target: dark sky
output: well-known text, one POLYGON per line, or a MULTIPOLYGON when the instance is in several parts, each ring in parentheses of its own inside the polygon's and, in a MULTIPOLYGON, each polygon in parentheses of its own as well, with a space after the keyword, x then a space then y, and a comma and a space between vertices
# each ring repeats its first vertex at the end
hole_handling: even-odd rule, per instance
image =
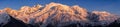
POLYGON ((71 6, 75 5, 79 5, 81 7, 85 8, 89 11, 97 10, 98 11, 105 11, 117 14, 120 14, 120 0, 0 0, 0 9, 5 9, 3 8, 9 7, 13 9, 17 10, 23 6, 33 6, 38 4, 45 5, 51 3, 49 2, 54 2, 63 4, 71 6))

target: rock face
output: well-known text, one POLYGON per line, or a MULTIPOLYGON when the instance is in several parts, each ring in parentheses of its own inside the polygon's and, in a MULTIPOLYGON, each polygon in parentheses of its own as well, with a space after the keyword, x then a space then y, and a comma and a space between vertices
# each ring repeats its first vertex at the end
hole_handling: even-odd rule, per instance
POLYGON ((8 14, 1 10, 0 11, 0 26, 2 26, 6 24, 7 24, 8 21, 9 23, 10 18, 8 14))
POLYGON ((27 24, 26 24, 23 22, 19 20, 17 20, 11 16, 8 17, 10 17, 10 21, 8 22, 6 22, 8 23, 0 27, 31 27, 27 24))
POLYGON ((3 22, 6 21, 6 23, 5 24, 7 24, 2 26, 5 27, 9 27, 9 26, 13 27, 17 27, 17 26, 21 27, 86 27, 93 26, 91 27, 96 26, 107 26, 111 24, 112 23, 113 23, 119 19, 119 17, 113 14, 107 13, 109 12, 101 11, 97 11, 89 12, 85 9, 81 7, 80 7, 77 5, 73 6, 69 6, 58 3, 53 3, 53 2, 49 4, 48 4, 44 7, 40 5, 37 5, 33 7, 25 6, 21 7, 20 10, 13 10, 10 8, 5 8, 5 9, 0 11, 1 13, 3 11, 10 16, 7 16, 11 18, 2 18, 4 19, 1 18, 5 16, 2 16, 5 14, 0 14, 1 19, 0 20, 0 24, 2 24, 3 23, 4 24, 3 22), (11 20, 9 21, 8 19, 9 19, 11 20), (15 25, 16 25, 16 26, 12 26, 15 25))
POLYGON ((16 19, 8 14, 6 14, 8 13, 2 10, 0 10, 0 27, 28 27, 30 26, 21 21, 16 19))

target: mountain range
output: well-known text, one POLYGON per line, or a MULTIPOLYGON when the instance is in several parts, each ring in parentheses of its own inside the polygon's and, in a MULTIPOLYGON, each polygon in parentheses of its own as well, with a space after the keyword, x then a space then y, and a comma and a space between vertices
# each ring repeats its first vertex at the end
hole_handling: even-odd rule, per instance
POLYGON ((70 6, 58 3, 56 3, 52 2, 44 6, 40 5, 39 4, 32 7, 28 6, 24 6, 19 9, 21 10, 14 10, 11 8, 6 8, 2 10, 0 10, 0 26, 3 27, 104 27, 119 26, 120 24, 119 25, 120 20, 119 22, 120 18, 119 15, 112 14, 108 12, 104 11, 94 11, 90 12, 86 10, 86 9, 79 6, 78 5, 70 6))

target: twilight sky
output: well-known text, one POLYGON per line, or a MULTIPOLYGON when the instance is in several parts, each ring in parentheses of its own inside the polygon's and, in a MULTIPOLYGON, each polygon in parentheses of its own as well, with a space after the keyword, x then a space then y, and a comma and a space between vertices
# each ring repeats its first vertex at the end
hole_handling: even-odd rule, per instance
POLYGON ((116 14, 120 14, 120 0, 0 0, 0 10, 5 8, 8 7, 12 8, 13 9, 17 10, 23 6, 33 6, 38 4, 45 5, 50 3, 51 2, 59 3, 71 6, 75 5, 79 5, 81 7, 85 8, 89 11, 97 10, 98 11, 105 11, 116 14))

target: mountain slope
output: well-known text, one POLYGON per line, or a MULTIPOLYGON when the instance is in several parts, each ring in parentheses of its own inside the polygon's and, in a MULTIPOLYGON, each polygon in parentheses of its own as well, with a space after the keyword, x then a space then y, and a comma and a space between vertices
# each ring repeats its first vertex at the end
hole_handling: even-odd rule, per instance
POLYGON ((64 27, 72 25, 75 26, 79 27, 80 26, 86 26, 86 25, 90 26, 88 25, 92 26, 96 26, 100 25, 101 26, 105 26, 110 24, 115 21, 119 19, 119 16, 113 14, 103 11, 97 11, 89 12, 85 9, 81 7, 77 6, 79 5, 72 6, 64 5, 59 3, 55 3, 53 2, 49 4, 48 4, 45 6, 44 7, 40 5, 37 5, 33 7, 25 6, 21 7, 20 10, 13 10, 10 8, 5 8, 4 10, 0 10, 6 12, 8 14, 13 17, 17 20, 19 20, 25 23, 26 24, 30 24, 37 27, 44 27, 49 26, 60 27, 64 27))

